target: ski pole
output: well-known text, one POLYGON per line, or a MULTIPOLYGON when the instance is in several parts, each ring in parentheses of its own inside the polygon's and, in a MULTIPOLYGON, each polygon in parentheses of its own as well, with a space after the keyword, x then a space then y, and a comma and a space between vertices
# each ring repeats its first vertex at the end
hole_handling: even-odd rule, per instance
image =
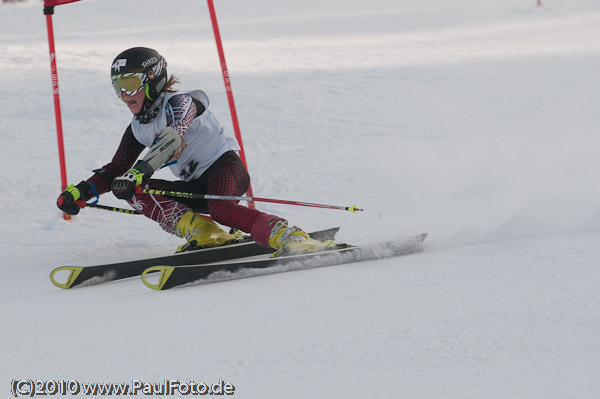
POLYGON ((306 202, 254 197, 255 196, 233 196, 217 195, 182 192, 165 190, 147 189, 138 187, 136 192, 141 193, 160 195, 172 197, 201 199, 212 200, 223 200, 246 201, 250 201, 274 203, 319 208, 341 210, 345 210, 354 213, 364 210, 355 206, 344 207, 344 206, 329 205, 306 202))
POLYGON ((103 205, 97 204, 86 203, 86 202, 82 200, 78 200, 74 202, 82 208, 88 207, 110 211, 119 213, 134 214, 141 214, 141 213, 135 210, 122 208, 103 205))

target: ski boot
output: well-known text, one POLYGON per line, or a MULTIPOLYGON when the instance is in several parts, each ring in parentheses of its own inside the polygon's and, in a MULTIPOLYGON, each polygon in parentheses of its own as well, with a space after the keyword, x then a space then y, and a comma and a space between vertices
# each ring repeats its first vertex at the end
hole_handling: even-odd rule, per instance
POLYGON ((307 234, 295 226, 289 227, 286 220, 279 220, 272 229, 269 236, 269 246, 277 250, 270 256, 273 257, 284 255, 291 255, 311 253, 322 251, 336 244, 334 240, 328 240, 323 242, 313 239, 307 234))
POLYGON ((181 238, 185 238, 187 243, 177 248, 177 252, 182 252, 196 248, 203 247, 213 247, 223 245, 235 240, 236 236, 228 233, 218 227, 216 223, 209 219, 190 210, 183 215, 176 225, 175 235, 181 238))

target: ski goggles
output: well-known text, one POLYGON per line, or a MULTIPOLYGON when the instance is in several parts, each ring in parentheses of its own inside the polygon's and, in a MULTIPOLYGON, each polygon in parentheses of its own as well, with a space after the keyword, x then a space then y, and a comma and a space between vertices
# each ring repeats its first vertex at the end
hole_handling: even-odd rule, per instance
POLYGON ((118 97, 125 93, 129 95, 134 95, 144 88, 145 84, 148 82, 149 78, 146 73, 124 73, 126 74, 115 75, 111 77, 112 81, 113 87, 118 97))

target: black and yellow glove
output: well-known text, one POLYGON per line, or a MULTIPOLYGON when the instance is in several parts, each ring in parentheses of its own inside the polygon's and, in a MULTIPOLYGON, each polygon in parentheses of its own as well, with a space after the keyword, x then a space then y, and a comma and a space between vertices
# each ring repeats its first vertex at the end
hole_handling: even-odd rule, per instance
POLYGON ((127 200, 131 198, 135 193, 136 187, 147 181, 154 172, 153 168, 146 162, 140 159, 132 169, 130 169, 123 174, 114 179, 111 185, 111 190, 116 197, 120 199, 127 200))
POLYGON ((58 196, 57 203, 58 208, 70 215, 77 215, 82 208, 85 207, 85 202, 97 195, 93 186, 82 180, 78 185, 69 185, 65 191, 58 196))

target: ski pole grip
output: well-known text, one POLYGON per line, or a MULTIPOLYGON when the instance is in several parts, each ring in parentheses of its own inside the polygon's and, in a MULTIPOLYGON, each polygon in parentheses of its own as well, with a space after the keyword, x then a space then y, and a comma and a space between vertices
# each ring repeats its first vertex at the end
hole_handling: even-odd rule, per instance
POLYGON ((81 208, 85 208, 87 205, 87 203, 85 201, 81 200, 77 200, 73 202, 81 208))

